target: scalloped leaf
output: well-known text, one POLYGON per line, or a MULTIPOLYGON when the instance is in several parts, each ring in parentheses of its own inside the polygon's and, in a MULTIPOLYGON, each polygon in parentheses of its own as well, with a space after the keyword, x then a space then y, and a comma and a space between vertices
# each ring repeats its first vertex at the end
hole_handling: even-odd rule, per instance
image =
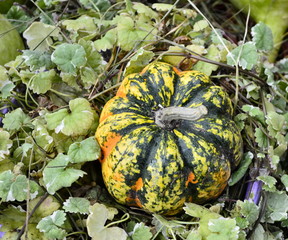
POLYGON ((117 22, 117 37, 118 39, 117 44, 125 51, 129 51, 136 47, 138 48, 149 42, 150 43, 156 37, 154 37, 157 33, 157 29, 150 25, 144 22, 138 21, 134 22, 134 21, 131 17, 125 16, 118 16, 113 19, 114 22, 117 22))
POLYGON ((51 56, 50 54, 46 52, 36 51, 27 50, 23 50, 23 52, 22 56, 24 60, 26 65, 29 66, 31 71, 34 71, 40 69, 40 68, 49 69, 53 68, 54 64, 51 60, 51 56))
POLYGON ((95 137, 91 137, 79 142, 75 142, 69 146, 68 155, 71 159, 71 162, 76 163, 91 161, 93 161, 99 158, 101 153, 100 147, 98 143, 95 139, 95 137))
POLYGON ((84 198, 76 197, 69 197, 63 204, 63 208, 66 212, 75 213, 88 214, 89 212, 90 201, 84 198))
POLYGON ((50 130, 55 130, 56 133, 62 132, 64 134, 68 136, 86 135, 89 130, 93 124, 94 121, 96 121, 95 117, 96 115, 90 106, 90 103, 86 99, 82 98, 77 98, 69 101, 69 109, 61 109, 56 112, 52 113, 46 114, 47 128, 50 130))
POLYGON ((207 238, 207 240, 221 240, 225 239, 234 240, 238 240, 239 228, 240 227, 236 226, 236 222, 235 219, 223 218, 219 218, 217 219, 213 219, 209 220, 208 227, 208 228, 211 232, 207 238))
POLYGON ((39 231, 44 233, 47 238, 52 239, 64 239, 67 233, 66 232, 62 227, 63 226, 66 219, 66 215, 64 211, 60 210, 56 210, 52 215, 45 217, 37 224, 36 228, 40 230, 39 231))
POLYGON ((273 36, 272 31, 265 23, 261 22, 260 22, 253 27, 252 26, 251 33, 253 37, 253 42, 254 42, 256 47, 258 50, 269 51, 273 49, 273 36))
POLYGON ((44 184, 47 190, 51 195, 55 194, 56 191, 64 187, 70 187, 79 177, 83 177, 83 175, 87 173, 80 170, 69 167, 68 166, 70 160, 69 156, 62 154, 58 154, 58 156, 47 164, 43 171, 43 178, 44 184))
POLYGON ((16 110, 11 111, 11 112, 6 114, 2 122, 4 123, 3 128, 9 130, 16 130, 16 131, 21 129, 21 127, 27 126, 31 126, 31 121, 30 117, 25 114, 21 108, 17 108, 16 110))
POLYGON ((128 75, 132 73, 137 73, 141 71, 151 60, 154 56, 155 55, 152 51, 148 51, 143 48, 139 48, 141 49, 138 49, 136 54, 131 58, 126 67, 125 71, 125 75, 128 75))
POLYGON ((246 43, 241 45, 234 49, 230 52, 227 55, 227 63, 230 65, 234 66, 235 64, 234 60, 239 60, 238 63, 243 69, 251 70, 253 67, 257 62, 259 57, 257 51, 255 44, 252 42, 248 42, 246 43))
POLYGON ((87 60, 86 55, 86 53, 84 49, 81 45, 77 44, 74 44, 64 43, 62 44, 57 46, 51 57, 51 59, 58 67, 61 71, 69 73, 76 74, 77 70, 81 67, 85 65, 87 60))
POLYGON ((15 201, 15 200, 19 201, 23 201, 27 199, 27 193, 29 190, 29 197, 30 199, 34 199, 39 193, 40 189, 39 185, 35 182, 27 179, 27 177, 23 175, 16 175, 10 170, 9 170, 2 172, 0 175, 0 181, 1 185, 0 192, 0 198, 2 198, 2 201, 15 201), (29 184, 28 186, 28 182, 29 180, 29 184))
POLYGON ((51 89, 53 81, 56 79, 56 73, 54 69, 50 69, 52 70, 37 73, 31 77, 29 88, 34 92, 40 94, 46 93, 47 91, 51 89))

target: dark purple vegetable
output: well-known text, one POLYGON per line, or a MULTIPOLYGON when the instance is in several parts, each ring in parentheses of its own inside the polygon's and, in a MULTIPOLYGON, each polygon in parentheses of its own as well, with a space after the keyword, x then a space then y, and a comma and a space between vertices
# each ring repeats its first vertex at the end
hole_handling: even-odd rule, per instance
MULTIPOLYGON (((9 107, 5 108, 1 110, 0 111, 1 113, 5 115, 5 114, 9 112, 9 108, 7 108, 9 107)), ((2 121, 3 119, 4 118, 0 117, 0 127, 4 126, 3 125, 2 121)))
POLYGON ((260 200, 262 189, 263 182, 258 180, 253 181, 249 182, 247 188, 245 198, 247 200, 253 201, 256 205, 258 205, 260 200))

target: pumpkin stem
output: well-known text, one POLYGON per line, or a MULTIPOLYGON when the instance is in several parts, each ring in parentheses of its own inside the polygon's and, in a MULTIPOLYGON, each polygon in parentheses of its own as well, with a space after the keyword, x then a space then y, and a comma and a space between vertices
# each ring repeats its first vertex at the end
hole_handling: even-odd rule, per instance
POLYGON ((162 128, 168 129, 172 129, 176 126, 180 119, 181 120, 186 120, 191 121, 200 119, 202 117, 208 113, 208 112, 207 108, 203 105, 191 108, 185 107, 176 107, 174 106, 170 107, 162 108, 156 111, 155 112, 155 123, 162 128))

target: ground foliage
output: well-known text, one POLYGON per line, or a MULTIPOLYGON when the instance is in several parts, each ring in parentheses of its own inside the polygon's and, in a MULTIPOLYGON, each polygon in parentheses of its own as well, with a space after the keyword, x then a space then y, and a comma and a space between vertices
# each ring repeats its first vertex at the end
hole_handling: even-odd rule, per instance
POLYGON ((288 214, 288 184, 287 143, 288 62, 281 49, 276 63, 269 63, 266 56, 273 47, 273 37, 269 28, 263 23, 246 22, 245 15, 237 15, 231 5, 217 1, 198 1, 197 8, 192 1, 181 1, 161 3, 97 0, 62 1, 46 0, 31 1, 12 6, 6 15, 22 35, 26 48, 16 59, 0 67, 0 104, 1 114, 0 143, 0 239, 131 239, 135 240, 164 239, 212 240, 223 239, 287 239, 288 214), (106 192, 102 182, 99 162, 100 150, 94 136, 101 108, 114 94, 124 76, 130 73, 138 72, 152 60, 166 61, 184 70, 198 69, 211 77, 215 84, 223 86, 231 96, 235 110, 235 120, 242 131, 245 154, 240 166, 230 179, 229 186, 220 198, 202 207, 188 202, 180 215, 169 218, 118 205, 106 192))

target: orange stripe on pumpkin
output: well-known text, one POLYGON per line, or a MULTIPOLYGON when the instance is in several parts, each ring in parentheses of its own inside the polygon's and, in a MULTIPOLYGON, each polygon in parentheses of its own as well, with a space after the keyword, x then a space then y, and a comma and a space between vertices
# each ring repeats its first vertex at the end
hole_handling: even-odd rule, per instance
POLYGON ((179 75, 183 72, 178 69, 179 68, 174 67, 173 66, 173 71, 178 75, 179 75))
POLYGON ((122 137, 122 136, 119 135, 113 132, 107 135, 106 141, 101 144, 101 148, 103 153, 103 157, 101 161, 102 164, 110 154, 111 152, 122 137))
POLYGON ((125 179, 122 173, 116 172, 115 174, 114 172, 113 178, 112 176, 113 180, 114 180, 118 182, 124 182, 125 180, 125 179))
POLYGON ((124 98, 126 97, 126 90, 124 85, 125 85, 123 81, 119 88, 116 94, 116 96, 124 98))
POLYGON ((134 185, 130 188, 135 191, 136 191, 140 190, 143 186, 143 179, 142 178, 138 178, 138 179, 135 184, 136 185, 134 185))
POLYGON ((138 197, 134 198, 128 197, 126 199, 126 204, 129 206, 133 206, 141 208, 143 207, 141 202, 138 197))
POLYGON ((188 178, 186 182, 185 183, 186 188, 187 187, 189 183, 195 184, 199 181, 197 180, 196 179, 196 178, 193 172, 190 172, 188 176, 188 178))

